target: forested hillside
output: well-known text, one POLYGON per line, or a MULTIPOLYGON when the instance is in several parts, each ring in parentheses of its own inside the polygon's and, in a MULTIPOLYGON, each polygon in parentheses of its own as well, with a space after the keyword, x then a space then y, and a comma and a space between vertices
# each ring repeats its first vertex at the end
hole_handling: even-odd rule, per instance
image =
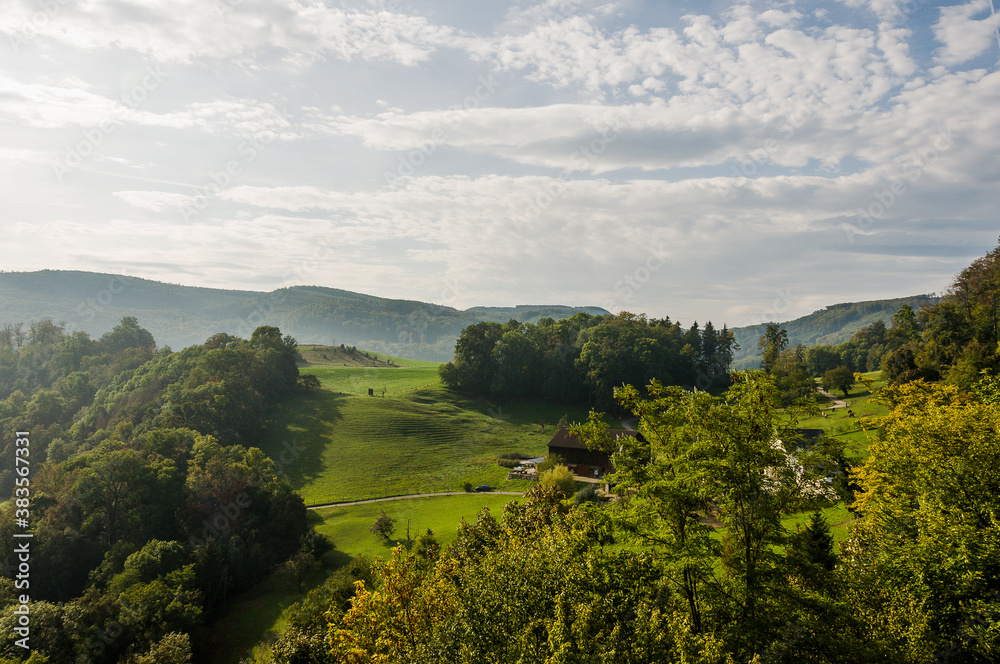
POLYGON ((23 328, 7 327, 0 334, 0 426, 4 431, 0 469, 0 539, 4 544, 4 574, 0 581, 0 657, 18 656, 26 651, 15 645, 23 597, 30 597, 30 647, 49 662, 165 662, 190 660, 190 631, 217 613, 231 595, 252 585, 300 548, 310 554, 323 550, 324 542, 308 536, 303 501, 278 474, 275 464, 257 448, 266 414, 294 390, 310 388, 298 377, 296 342, 273 327, 260 326, 246 340, 222 333, 180 352, 157 348, 153 336, 130 316, 96 340, 83 331, 68 333, 48 319, 23 328), (25 558, 12 559, 16 534, 31 530, 30 571, 13 576, 25 558), (28 461, 15 469, 15 456, 28 461))
MULTIPOLYGON (((615 470, 605 477, 611 496, 577 488, 569 471, 551 458, 538 483, 496 517, 484 510, 443 548, 429 531, 392 550, 386 560, 354 561, 319 583, 247 660, 251 664, 469 662, 778 662, 923 664, 937 661, 994 662, 1000 646, 1000 352, 1000 247, 966 268, 940 301, 920 307, 900 306, 887 325, 879 318, 837 345, 792 346, 788 332, 770 324, 760 337, 764 371, 729 372, 734 341, 731 331, 630 314, 473 323, 465 328, 441 377, 451 388, 479 399, 583 403, 635 419, 638 435, 612 438, 599 411, 571 429, 581 440, 609 455, 615 470), (862 456, 848 456, 844 437, 802 429, 804 416, 820 421, 809 374, 833 372, 871 384, 876 365, 889 385, 872 398, 878 415, 831 414, 840 433, 866 437, 862 456), (838 548, 820 510, 847 504, 854 518, 838 548)), ((221 332, 178 352, 161 347, 136 318, 127 316, 97 339, 46 320, 0 328, 0 426, 19 435, 5 437, 0 466, 0 538, 7 552, 0 587, 0 664, 25 660, 16 641, 28 591, 34 661, 55 664, 190 664, 193 657, 212 662, 213 652, 196 652, 191 635, 219 615, 235 593, 255 585, 280 565, 299 579, 332 544, 310 529, 302 499, 260 448, 269 414, 323 386, 315 375, 299 376, 297 341, 274 326, 259 326, 244 338, 221 332), (31 537, 30 586, 21 584, 14 534, 31 537), (30 479, 13 464, 18 457, 31 460, 30 479)), ((310 350, 310 357, 365 371, 375 359, 348 347, 310 350)), ((392 408, 392 400, 350 397, 392 408)))
POLYGON ((547 305, 508 307, 475 307, 465 311, 446 306, 406 300, 387 299, 337 289, 312 286, 296 286, 268 292, 198 288, 167 284, 133 277, 94 273, 44 270, 30 273, 0 273, 0 325, 32 322, 48 318, 66 323, 67 329, 101 335, 123 316, 135 316, 160 344, 180 349, 200 342, 219 331, 247 338, 258 325, 277 326, 303 343, 346 344, 396 356, 439 361, 449 361, 457 338, 462 328, 480 321, 506 322, 512 318, 524 322, 535 322, 543 317, 564 318, 581 311, 597 315, 609 313, 600 308, 547 305))
MULTIPOLYGON (((794 347, 800 344, 807 346, 840 344, 849 340, 853 334, 864 328, 880 322, 886 326, 890 325, 893 316, 902 306, 909 306, 915 310, 926 304, 936 303, 939 298, 931 294, 903 298, 836 304, 791 321, 780 323, 780 327, 786 330, 790 347, 794 347)), ((733 328, 734 338, 739 347, 734 356, 734 369, 759 368, 762 357, 757 341, 766 329, 767 323, 733 328)))

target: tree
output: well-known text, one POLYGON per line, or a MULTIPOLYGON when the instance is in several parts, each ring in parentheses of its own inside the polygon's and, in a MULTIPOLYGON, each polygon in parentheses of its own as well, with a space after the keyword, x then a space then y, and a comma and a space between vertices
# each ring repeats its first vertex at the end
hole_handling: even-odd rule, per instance
POLYGON ((855 375, 846 366, 841 366, 824 373, 822 380, 822 386, 826 390, 840 389, 843 393, 845 398, 849 396, 849 391, 855 384, 855 375))
POLYGON ((890 409, 889 415, 871 420, 867 428, 878 433, 871 445, 867 462, 855 472, 859 489, 854 507, 861 515, 841 550, 849 581, 848 598, 862 620, 869 639, 883 642, 905 662, 944 661, 993 661, 1000 648, 1000 603, 995 589, 1000 585, 1000 467, 1000 409, 959 391, 957 387, 919 380, 885 389, 878 400, 890 409))
POLYGON ((789 536, 786 548, 786 560, 791 571, 805 587, 812 589, 823 589, 832 583, 832 572, 837 562, 837 557, 834 551, 834 541, 827 522, 820 511, 816 510, 812 514, 807 525, 789 536))
POLYGON ((190 664, 192 656, 192 652, 189 635, 185 633, 174 632, 167 634, 150 648, 145 654, 135 657, 130 657, 125 660, 125 664, 190 664))
POLYGON ((550 487, 557 491, 565 498, 573 495, 576 488, 576 484, 572 472, 564 465, 556 465, 551 468, 540 473, 539 478, 539 484, 544 487, 550 487))
POLYGON ((382 510, 380 514, 369 529, 371 533, 381 536, 388 542, 395 529, 396 519, 390 517, 382 510))
POLYGON ((440 545, 432 531, 429 527, 426 532, 418 537, 414 549, 414 553, 417 557, 421 557, 429 560, 433 560, 437 559, 441 549, 440 545))
POLYGON ((298 381, 299 387, 306 392, 311 392, 321 388, 321 382, 317 376, 310 374, 299 376, 298 381))
POLYGON ((565 466, 566 460, 558 454, 554 453, 546 457, 545 460, 537 464, 536 471, 539 475, 559 465, 565 466))
POLYGON ((774 549, 785 542, 780 517, 809 501, 835 500, 834 492, 822 479, 830 465, 818 451, 796 445, 795 419, 779 408, 774 378, 759 371, 733 374, 734 383, 722 398, 653 383, 648 387, 649 399, 630 386, 616 390, 616 397, 639 417, 640 437, 607 440, 599 415, 593 412, 587 425, 575 429, 582 439, 611 453, 616 472, 608 477, 624 500, 620 525, 663 552, 667 577, 686 605, 688 617, 696 634, 705 628, 706 596, 723 594, 730 599, 728 605, 713 608, 735 618, 733 636, 746 652, 754 652, 778 632, 777 617, 788 611, 778 587, 782 563, 774 549), (711 513, 726 526, 720 542, 711 536, 711 528, 700 521, 699 514, 711 513))
POLYGON ((758 348, 762 353, 762 369, 768 374, 772 373, 777 363, 779 356, 789 343, 787 331, 775 323, 768 323, 764 332, 760 337, 758 341, 758 348))
POLYGON ((155 341, 152 334, 140 326, 136 317, 132 316, 123 316, 119 324, 110 331, 102 336, 100 342, 105 349, 111 352, 117 352, 129 348, 150 348, 155 346, 155 341))
POLYGON ((808 372, 812 376, 820 377, 827 371, 843 364, 840 353, 831 346, 827 345, 819 345, 810 347, 805 350, 805 361, 808 372))
POLYGON ((854 375, 854 381, 862 383, 867 391, 871 393, 872 386, 875 381, 874 378, 863 373, 857 372, 854 375))
POLYGON ((306 576, 319 568, 320 564, 316 557, 309 551, 302 549, 297 552, 285 563, 285 567, 291 573, 296 584, 296 593, 302 594, 302 582, 306 576))

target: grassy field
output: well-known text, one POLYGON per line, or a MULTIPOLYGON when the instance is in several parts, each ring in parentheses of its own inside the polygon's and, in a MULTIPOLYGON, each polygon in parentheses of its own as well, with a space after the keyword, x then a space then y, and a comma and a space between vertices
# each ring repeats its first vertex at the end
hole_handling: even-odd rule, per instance
POLYGON ((395 545, 405 543, 408 522, 413 540, 430 529, 442 547, 454 540, 461 519, 474 522, 479 511, 487 506, 495 518, 499 518, 505 505, 512 500, 519 500, 517 496, 471 493, 469 494, 406 499, 318 509, 311 512, 310 519, 316 531, 327 536, 336 544, 339 554, 354 557, 360 555, 387 557, 395 545), (376 518, 384 510, 389 517, 396 519, 396 529, 391 540, 387 541, 371 533, 369 529, 376 518))
POLYGON ((197 634, 196 639, 201 651, 212 653, 211 664, 237 664, 268 633, 280 633, 284 627, 286 610, 327 578, 327 570, 337 569, 350 558, 360 555, 386 558, 390 555, 392 547, 405 541, 408 520, 413 540, 430 528, 442 546, 454 541, 461 519, 474 522, 480 509, 487 506, 498 519, 505 504, 518 497, 504 495, 473 493, 463 495, 399 500, 309 511, 309 521, 316 531, 328 536, 337 547, 323 558, 324 569, 316 572, 303 583, 303 594, 298 594, 292 575, 284 570, 279 570, 252 588, 231 599, 225 615, 197 634), (388 543, 368 531, 371 525, 382 509, 397 522, 393 539, 388 543))
MULTIPOLYGON (((302 599, 303 595, 298 594, 294 579, 287 570, 279 570, 251 588, 230 599, 223 616, 197 631, 193 636, 198 651, 210 654, 210 659, 202 661, 218 664, 237 664, 269 632, 279 633, 283 625, 283 615, 290 606, 302 599)), ((320 584, 326 577, 326 572, 318 571, 302 585, 305 591, 320 584)))
MULTIPOLYGON (((830 527, 834 540, 835 549, 839 554, 839 546, 849 535, 848 527, 854 520, 854 515, 849 512, 842 502, 837 505, 820 510, 830 527)), ((794 533, 798 527, 804 528, 809 522, 812 512, 807 511, 787 516, 782 519, 782 524, 789 533, 794 533)))
POLYGON ((830 409, 834 402, 826 397, 818 395, 817 400, 821 409, 827 413, 827 417, 818 416, 802 420, 798 425, 803 428, 823 429, 827 434, 844 442, 847 455, 856 462, 867 460, 869 447, 871 443, 869 436, 873 436, 874 432, 865 432, 856 424, 860 418, 883 415, 888 412, 885 407, 871 402, 872 394, 886 385, 885 381, 881 379, 880 372, 871 372, 865 375, 874 379, 870 392, 862 383, 855 384, 845 399, 840 391, 832 393, 848 404, 847 408, 830 409), (848 409, 855 413, 853 418, 848 415, 848 409))
POLYGON ((542 457, 562 415, 570 422, 586 420, 586 409, 535 403, 513 403, 497 405, 456 395, 440 386, 435 363, 428 362, 394 368, 365 368, 310 365, 299 370, 319 377, 323 389, 312 393, 294 395, 272 419, 264 448, 309 505, 418 493, 461 490, 464 483, 487 484, 499 489, 521 491, 529 485, 525 481, 506 481, 507 470, 496 465, 497 456, 508 451, 542 457), (367 386, 375 387, 379 396, 367 397, 367 386))

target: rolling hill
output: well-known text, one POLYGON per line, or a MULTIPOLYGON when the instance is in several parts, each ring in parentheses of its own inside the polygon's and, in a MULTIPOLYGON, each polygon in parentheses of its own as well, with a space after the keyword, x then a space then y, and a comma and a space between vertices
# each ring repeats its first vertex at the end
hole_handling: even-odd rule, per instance
POLYGON ((149 330, 159 344, 179 348, 201 343, 215 332, 226 332, 247 338, 258 325, 276 325, 302 343, 345 344, 391 355, 437 361, 450 361, 456 339, 463 328, 480 321, 506 322, 512 318, 529 323, 545 317, 560 319, 582 312, 598 315, 610 313, 598 307, 575 307, 556 305, 523 305, 515 307, 475 307, 464 311, 446 306, 407 300, 389 299, 320 286, 297 286, 266 292, 189 287, 133 277, 88 272, 46 270, 34 272, 0 272, 0 324, 29 322, 47 318, 65 322, 68 329, 82 330, 96 337, 111 329, 124 315, 136 316, 142 326, 149 330))
MULTIPOLYGON (((382 298, 339 289, 316 286, 297 286, 266 292, 189 287, 126 276, 88 272, 45 270, 34 272, 0 272, 0 324, 29 322, 47 318, 65 322, 68 329, 79 329, 97 337, 110 329, 125 315, 137 316, 140 324, 151 332, 159 344, 179 348, 199 343, 218 331, 246 337, 260 324, 276 325, 303 344, 346 345, 393 356, 441 362, 450 360, 459 334, 464 327, 482 321, 505 322, 512 319, 533 323, 546 316, 557 320, 582 312, 603 316, 610 313, 602 308, 553 305, 521 305, 514 307, 475 306, 464 310, 418 301, 382 298)), ((880 319, 887 323, 903 303, 918 308, 939 299, 929 294, 903 298, 837 304, 780 325, 788 331, 790 345, 836 344, 847 340, 854 332, 880 319)), ((760 366, 756 342, 766 325, 731 328, 740 347, 733 360, 736 369, 760 366)))
MULTIPOLYGON (((808 346, 824 344, 834 345, 848 340, 855 332, 881 319, 889 327, 893 315, 904 305, 908 304, 916 310, 925 304, 932 304, 941 299, 934 295, 920 295, 903 298, 836 304, 779 325, 787 331, 790 348, 800 344, 808 346)), ((733 328, 734 337, 740 348, 734 355, 733 369, 756 368, 760 366, 761 356, 757 347, 757 343, 767 324, 733 328)))

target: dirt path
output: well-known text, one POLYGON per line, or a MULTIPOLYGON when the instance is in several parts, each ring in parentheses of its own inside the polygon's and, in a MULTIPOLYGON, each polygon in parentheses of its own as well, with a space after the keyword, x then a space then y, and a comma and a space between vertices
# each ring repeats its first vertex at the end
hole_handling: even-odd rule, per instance
POLYGON ((845 401, 836 397, 832 394, 820 387, 817 387, 817 390, 822 394, 833 400, 834 404, 831 409, 841 408, 845 408, 849 405, 845 401))
POLYGON ((477 492, 453 491, 455 492, 445 492, 414 494, 387 497, 344 502, 337 502, 311 506, 306 508, 312 510, 334 507, 338 507, 399 500, 454 495, 501 495, 522 496, 522 492, 499 491, 477 492))

